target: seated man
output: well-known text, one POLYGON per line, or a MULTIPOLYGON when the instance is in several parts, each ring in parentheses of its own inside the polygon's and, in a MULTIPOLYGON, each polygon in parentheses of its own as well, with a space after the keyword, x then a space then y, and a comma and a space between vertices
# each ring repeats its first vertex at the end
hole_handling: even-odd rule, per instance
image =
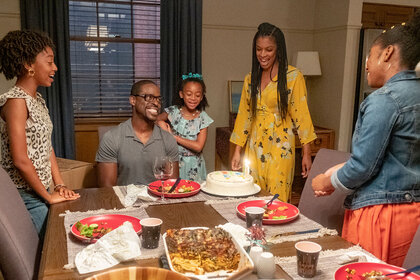
POLYGON ((160 91, 157 85, 153 82, 149 80, 143 80, 133 84, 129 101, 132 106, 132 117, 106 133, 103 137, 96 155, 98 175, 98 183, 99 187, 109 187, 117 185, 140 184, 148 184, 156 180, 153 173, 153 167, 154 161, 157 156, 168 156, 174 163, 174 170, 171 178, 177 178, 179 173, 178 154, 178 147, 176 141, 172 135, 155 124, 155 121, 160 111, 161 105, 161 100, 160 91))

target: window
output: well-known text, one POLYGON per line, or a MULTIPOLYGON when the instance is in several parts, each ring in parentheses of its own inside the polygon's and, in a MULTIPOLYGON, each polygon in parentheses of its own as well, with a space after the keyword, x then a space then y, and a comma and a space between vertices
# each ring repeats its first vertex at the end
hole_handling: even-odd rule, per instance
POLYGON ((70 52, 74 113, 76 117, 94 117, 127 116, 131 115, 131 107, 128 100, 131 87, 134 82, 143 79, 150 79, 159 84, 160 76, 160 0, 100 0, 96 1, 86 0, 79 1, 69 1, 70 52))

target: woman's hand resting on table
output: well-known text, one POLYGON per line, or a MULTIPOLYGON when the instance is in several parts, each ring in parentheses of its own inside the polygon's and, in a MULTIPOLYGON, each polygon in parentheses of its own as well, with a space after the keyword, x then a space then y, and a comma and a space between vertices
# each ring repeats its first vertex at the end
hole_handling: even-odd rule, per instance
POLYGON ((81 197, 80 196, 80 195, 71 190, 70 190, 63 186, 56 188, 50 196, 50 198, 47 202, 50 204, 53 204, 62 202, 70 200, 75 200, 81 197))

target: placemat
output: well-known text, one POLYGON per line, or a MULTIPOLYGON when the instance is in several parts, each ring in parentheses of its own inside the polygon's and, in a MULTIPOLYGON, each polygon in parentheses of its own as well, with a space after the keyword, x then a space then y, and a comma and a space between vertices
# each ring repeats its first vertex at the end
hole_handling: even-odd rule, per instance
MULTIPOLYGON (((141 208, 112 209, 108 210, 103 209, 84 212, 71 212, 67 210, 66 213, 60 214, 60 216, 64 216, 64 224, 65 230, 67 234, 67 244, 68 264, 63 267, 66 269, 70 269, 75 268, 74 260, 77 253, 79 252, 89 245, 88 243, 84 243, 79 240, 72 235, 70 231, 72 225, 76 222, 80 220, 91 216, 107 214, 119 214, 132 216, 141 219, 147 218, 149 217, 144 208, 140 207, 141 208)), ((159 243, 159 247, 155 249, 147 249, 141 248, 141 256, 137 259, 142 259, 157 258, 164 254, 164 246, 161 238, 159 243)))
MULTIPOLYGON (((308 218, 301 213, 298 218, 288 223, 272 225, 263 225, 266 235, 266 241, 274 243, 280 243, 288 241, 294 241, 320 237, 326 235, 336 235, 338 234, 336 230, 327 229, 318 223, 308 218), (300 233, 304 231, 313 231, 306 233, 300 233)), ((246 223, 244 219, 240 218, 237 214, 236 208, 238 204, 244 201, 250 200, 252 198, 243 198, 239 199, 233 199, 221 201, 207 201, 206 204, 210 204, 215 210, 229 222, 246 227, 246 223)), ((266 197, 258 197, 258 199, 270 199, 271 195, 266 197)))
MULTIPOLYGON (((384 263, 378 259, 370 253, 366 251, 357 245, 346 249, 332 250, 321 251, 319 256, 317 268, 317 272, 316 276, 310 279, 317 280, 334 279, 335 271, 339 268, 345 264, 340 263, 340 257, 351 252, 359 252, 366 256, 370 262, 375 261, 379 263, 384 263)), ((297 263, 296 256, 291 257, 275 257, 275 263, 279 265, 283 268, 286 273, 294 279, 308 279, 300 277, 297 273, 297 263)))
MULTIPOLYGON (((202 191, 197 194, 189 197, 181 198, 166 198, 162 201, 159 197, 156 201, 144 201, 139 199, 131 206, 136 207, 142 206, 146 207, 150 205, 163 204, 169 204, 187 202, 194 202, 212 200, 223 200, 227 197, 221 197, 208 194, 202 191)), ((114 186, 113 189, 115 193, 123 206, 128 207, 128 205, 125 205, 125 199, 124 199, 127 194, 127 186, 114 186)), ((155 196, 152 193, 151 196, 155 196)))

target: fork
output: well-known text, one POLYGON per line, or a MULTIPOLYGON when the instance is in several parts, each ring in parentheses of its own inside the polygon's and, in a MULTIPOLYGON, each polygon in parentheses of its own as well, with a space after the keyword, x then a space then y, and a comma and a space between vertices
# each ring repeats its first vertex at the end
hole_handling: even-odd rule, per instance
POLYGON ((271 205, 273 201, 279 197, 279 194, 275 194, 272 199, 267 202, 262 208, 266 210, 267 210, 270 205, 271 205))
POLYGON ((418 265, 416 266, 403 271, 393 273, 389 273, 384 276, 386 276, 398 274, 403 274, 403 273, 405 274, 413 272, 420 270, 420 265, 418 265))

